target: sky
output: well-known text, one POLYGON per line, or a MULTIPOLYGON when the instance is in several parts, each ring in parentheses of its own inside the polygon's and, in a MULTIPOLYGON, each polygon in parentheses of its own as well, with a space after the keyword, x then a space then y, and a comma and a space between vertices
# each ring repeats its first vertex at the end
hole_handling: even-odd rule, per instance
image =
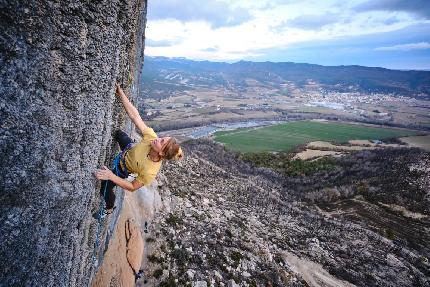
POLYGON ((299 1, 287 0, 261 0, 257 1, 243 0, 148 0, 145 54, 151 56, 180 57, 196 60, 235 62, 240 60, 309 63, 334 66, 343 65, 358 65, 396 69, 420 69, 430 70, 430 0, 303 0, 299 1))

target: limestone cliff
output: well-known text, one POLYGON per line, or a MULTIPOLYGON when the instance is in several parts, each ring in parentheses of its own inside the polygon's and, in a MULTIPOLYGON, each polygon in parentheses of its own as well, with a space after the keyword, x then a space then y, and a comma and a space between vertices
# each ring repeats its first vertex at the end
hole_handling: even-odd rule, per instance
MULTIPOLYGON (((111 134, 117 128, 124 126, 124 114, 114 95, 114 84, 119 81, 132 97, 137 94, 139 73, 143 60, 144 34, 146 22, 146 0, 57 1, 53 0, 15 1, 0 0, 0 95, 1 124, 0 135, 0 164, 2 171, 0 178, 0 286, 84 286, 89 284, 96 268, 91 263, 97 221, 92 216, 99 204, 98 181, 91 175, 95 169, 104 164, 109 165, 114 151, 111 134)), ((103 240, 107 234, 105 226, 102 234, 103 240)))

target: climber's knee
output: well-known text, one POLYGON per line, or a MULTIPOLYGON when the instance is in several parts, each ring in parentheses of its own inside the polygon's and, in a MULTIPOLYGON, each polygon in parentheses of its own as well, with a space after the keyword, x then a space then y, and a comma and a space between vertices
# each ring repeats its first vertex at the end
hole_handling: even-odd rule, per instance
POLYGON ((121 130, 116 130, 114 135, 115 139, 118 143, 120 146, 121 150, 125 149, 128 144, 132 142, 131 138, 124 132, 121 130))

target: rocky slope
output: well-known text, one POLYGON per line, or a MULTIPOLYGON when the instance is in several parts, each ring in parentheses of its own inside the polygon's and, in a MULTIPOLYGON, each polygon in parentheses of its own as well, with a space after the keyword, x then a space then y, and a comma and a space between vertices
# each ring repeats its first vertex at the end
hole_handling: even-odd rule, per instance
MULTIPOLYGON (((0 147, 2 172, 0 178, 0 286, 83 286, 88 285, 95 271, 91 257, 95 238, 96 222, 91 216, 99 204, 98 183, 91 174, 101 164, 109 165, 114 151, 111 134, 115 129, 124 125, 122 110, 114 95, 114 82, 120 82, 133 97, 137 92, 139 73, 143 58, 144 32, 146 21, 146 0, 82 1, 6 1, 0 0, 0 82, 0 106, 1 112, 0 147)), ((106 232, 105 228, 102 233, 102 247, 106 232)))
POLYGON ((429 153, 417 150, 383 151, 366 151, 344 157, 338 161, 338 168, 329 175, 295 176, 285 177, 265 168, 255 168, 210 141, 199 140, 185 143, 186 158, 180 162, 166 164, 158 182, 158 187, 164 206, 149 227, 150 233, 146 239, 148 256, 144 259, 146 279, 138 282, 138 286, 353 286, 427 286, 430 282, 429 194, 430 186, 429 153), (380 177, 393 180, 396 174, 399 182, 406 182, 412 179, 411 185, 417 194, 410 196, 404 186, 404 193, 394 189, 394 183, 390 186, 395 192, 391 194, 370 180, 380 177), (405 203, 410 212, 420 213, 423 217, 413 218, 385 207, 393 200, 399 204, 405 203), (384 224, 392 225, 395 231, 387 233, 384 224), (417 198, 425 202, 427 209, 417 202, 417 198), (368 172, 376 167, 379 171, 375 175, 368 172), (405 227, 405 234, 396 231, 399 227, 405 227), (355 188, 348 187, 352 182, 360 183, 355 188), (367 183, 367 189, 362 188, 361 180, 367 183), (383 170, 380 161, 390 167, 383 170), (320 188, 315 188, 317 179, 320 183, 320 188), (359 165, 363 168, 364 172, 358 172, 359 165), (342 182, 348 176, 351 182, 342 182), (355 163, 342 165, 346 162, 355 163))

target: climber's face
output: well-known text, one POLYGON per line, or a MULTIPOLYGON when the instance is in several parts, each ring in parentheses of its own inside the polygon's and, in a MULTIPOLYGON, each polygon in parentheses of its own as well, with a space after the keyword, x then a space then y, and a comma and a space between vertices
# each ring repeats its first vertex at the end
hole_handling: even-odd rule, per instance
POLYGON ((172 137, 164 137, 160 138, 157 138, 151 141, 151 145, 152 149, 159 153, 162 152, 165 147, 171 138, 172 137))

